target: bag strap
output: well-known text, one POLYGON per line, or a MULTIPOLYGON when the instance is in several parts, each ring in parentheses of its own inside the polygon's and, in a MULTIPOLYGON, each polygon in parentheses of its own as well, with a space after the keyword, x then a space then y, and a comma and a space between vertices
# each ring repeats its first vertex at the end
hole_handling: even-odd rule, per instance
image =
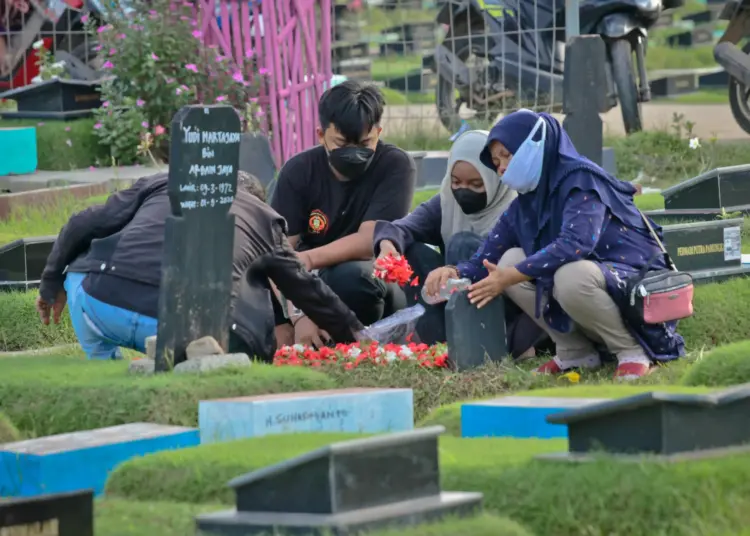
POLYGON ((653 228, 649 220, 641 210, 637 209, 648 229, 652 237, 654 238, 663 254, 666 261, 673 271, 677 272, 678 270, 662 242, 653 228))

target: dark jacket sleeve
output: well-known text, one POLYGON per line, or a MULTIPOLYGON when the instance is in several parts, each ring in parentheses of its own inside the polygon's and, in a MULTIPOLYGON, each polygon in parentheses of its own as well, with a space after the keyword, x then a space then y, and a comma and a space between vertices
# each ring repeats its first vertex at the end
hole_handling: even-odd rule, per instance
POLYGON ((438 194, 427 201, 419 205, 415 210, 404 217, 393 222, 381 221, 376 222, 373 245, 375 256, 379 254, 381 240, 390 240, 402 255, 414 242, 421 242, 433 245, 442 245, 441 232, 442 217, 441 210, 440 195, 438 194))
POLYGON ((166 174, 139 179, 132 187, 112 194, 103 205, 92 206, 73 215, 61 230, 54 244, 42 274, 39 293, 45 301, 52 303, 59 291, 63 288, 65 267, 88 249, 93 240, 103 238, 118 232, 129 223, 149 194, 158 186, 166 182, 166 174))
POLYGON ((320 328, 328 332, 336 342, 354 342, 354 333, 364 328, 354 314, 328 286, 317 276, 307 271, 284 236, 279 233, 274 251, 269 255, 264 256, 262 266, 266 274, 274 283, 282 294, 304 313, 320 328))

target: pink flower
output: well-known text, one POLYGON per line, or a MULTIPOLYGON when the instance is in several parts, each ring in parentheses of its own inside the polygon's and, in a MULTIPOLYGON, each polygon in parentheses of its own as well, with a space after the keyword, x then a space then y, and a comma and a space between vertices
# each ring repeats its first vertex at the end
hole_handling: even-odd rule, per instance
POLYGON ((228 97, 223 95, 221 96, 216 97, 215 101, 218 102, 222 102, 226 100, 227 98, 228 97))
POLYGON ((240 71, 236 71, 232 76, 232 77, 235 81, 239 83, 243 83, 244 82, 244 78, 241 72, 240 71))
POLYGON ((112 47, 109 51, 109 56, 113 56, 117 54, 117 49, 113 48, 112 47))
POLYGON ((179 87, 175 89, 175 94, 178 95, 179 95, 184 91, 179 87))
POLYGON ((248 49, 245 50, 245 58, 251 58, 254 56, 254 52, 253 50, 248 48, 248 49))
POLYGON ((103 48, 102 47, 101 45, 97 45, 94 47, 94 51, 99 51, 103 48))
POLYGON ((92 166, 90 166, 89 169, 89 171, 95 171, 96 169, 96 167, 92 166))
POLYGON ((164 80, 169 84, 173 84, 175 81, 175 79, 170 77, 168 77, 164 80))
POLYGON ((155 61, 159 61, 160 58, 154 53, 151 53, 151 59, 155 61))
POLYGON ((89 21, 89 16, 88 14, 84 14, 81 18, 81 22, 85 24, 86 23, 89 21))
POLYGON ((116 36, 116 38, 121 40, 126 38, 126 34, 122 33, 121 33, 116 36))
POLYGON ((259 74, 261 75, 265 75, 269 74, 270 70, 264 67, 261 67, 259 70, 259 74))
POLYGON ((151 15, 158 15, 158 13, 157 12, 153 10, 149 10, 148 14, 149 13, 151 15))
POLYGON ((250 97, 250 102, 252 103, 256 103, 258 102, 258 98, 256 97, 252 97, 251 99, 250 97))
POLYGON ((195 73, 198 73, 198 70, 196 65, 194 64, 186 64, 185 67, 185 69, 191 71, 195 73))
POLYGON ((145 103, 145 101, 139 98, 139 99, 136 100, 136 104, 138 107, 142 107, 145 103))
POLYGON ((221 62, 225 60, 225 57, 221 55, 217 55, 215 59, 217 62, 221 62))
POLYGON ((265 115, 265 114, 262 108, 259 108, 256 113, 256 117, 261 117, 265 115))
POLYGON ((147 121, 143 121, 141 124, 142 127, 148 129, 149 127, 149 123, 147 121))
POLYGON ((104 101, 102 104, 102 108, 108 108, 110 106, 110 102, 108 101, 104 101))
POLYGON ((113 63, 108 60, 104 62, 104 63, 102 66, 103 69, 111 69, 114 67, 113 63))
POLYGON ((97 29, 97 33, 103 33, 111 29, 111 26, 109 25, 105 25, 98 28, 97 29))
POLYGON ((199 30, 195 30, 192 32, 192 36, 197 39, 200 39, 203 35, 201 31, 199 30))
POLYGON ((162 125, 158 125, 154 128, 154 132, 155 136, 160 136, 164 134, 165 134, 166 130, 162 125))
POLYGON ((70 132, 71 131, 71 127, 68 126, 67 128, 66 126, 64 130, 67 132, 70 132))
POLYGON ((103 125, 100 123, 96 123, 93 128, 97 130, 102 128, 103 125))

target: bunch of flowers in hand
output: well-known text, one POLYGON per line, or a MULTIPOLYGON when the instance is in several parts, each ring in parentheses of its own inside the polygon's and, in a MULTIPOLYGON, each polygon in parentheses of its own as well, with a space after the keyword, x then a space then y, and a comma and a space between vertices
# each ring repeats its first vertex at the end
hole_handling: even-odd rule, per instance
POLYGON ((418 277, 411 278, 414 274, 413 270, 404 256, 389 254, 387 256, 381 257, 375 260, 374 267, 373 276, 383 280, 388 283, 395 283, 402 287, 408 284, 415 286, 419 285, 418 277))
POLYGON ((175 113, 184 105, 220 103, 233 105, 247 129, 249 120, 258 122, 256 115, 263 115, 259 109, 248 118, 248 110, 256 104, 260 86, 269 73, 264 69, 256 67, 253 50, 247 49, 240 58, 223 56, 217 46, 204 44, 204 37, 197 21, 197 4, 186 0, 132 0, 128 10, 115 7, 103 15, 104 24, 90 19, 86 21, 88 31, 98 42, 102 70, 111 76, 110 82, 102 86, 103 107, 97 111, 97 133, 104 144, 110 147, 112 157, 122 163, 138 159, 138 147, 148 143, 152 152, 161 160, 168 160, 171 120, 175 113), (136 124, 136 134, 125 132, 136 124), (131 143, 126 147, 121 138, 128 138, 131 143))
POLYGON ((37 56, 37 65, 40 73, 31 80, 32 83, 39 83, 44 81, 62 78, 65 73, 65 61, 54 62, 51 53, 44 45, 44 41, 41 39, 33 43, 32 47, 35 51, 37 56))
POLYGON ((411 342, 403 345, 397 344, 387 344, 381 345, 376 342, 363 343, 339 344, 332 348, 324 347, 319 350, 299 344, 281 347, 275 354, 273 364, 279 366, 297 366, 322 367, 326 365, 341 366, 348 370, 364 365, 388 366, 403 362, 411 363, 426 368, 448 368, 448 361, 447 348, 443 345, 430 346, 411 342))

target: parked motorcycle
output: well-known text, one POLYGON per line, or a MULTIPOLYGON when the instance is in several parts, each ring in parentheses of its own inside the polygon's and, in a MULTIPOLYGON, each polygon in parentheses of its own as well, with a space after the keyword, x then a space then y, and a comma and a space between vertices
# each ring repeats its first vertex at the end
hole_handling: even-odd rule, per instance
MULTIPOLYGON (((480 114, 494 118, 500 111, 522 107, 531 103, 560 110, 562 99, 565 41, 565 0, 445 0, 436 20, 448 28, 443 42, 436 47, 432 68, 438 75, 436 102, 441 121, 452 132, 461 122, 459 112, 463 103, 480 114)), ((620 103, 626 133, 642 130, 640 103, 649 101, 651 97, 645 62, 648 29, 656 22, 662 10, 681 6, 684 0, 580 0, 580 34, 601 34, 607 46, 607 89, 611 108, 620 103)))
POLYGON ((750 36, 750 0, 731 0, 725 4, 719 19, 729 21, 727 28, 714 49, 714 56, 716 60, 729 74, 728 88, 730 105, 733 116, 738 124, 745 132, 750 133, 750 42, 746 43, 741 50, 736 44, 750 36))

